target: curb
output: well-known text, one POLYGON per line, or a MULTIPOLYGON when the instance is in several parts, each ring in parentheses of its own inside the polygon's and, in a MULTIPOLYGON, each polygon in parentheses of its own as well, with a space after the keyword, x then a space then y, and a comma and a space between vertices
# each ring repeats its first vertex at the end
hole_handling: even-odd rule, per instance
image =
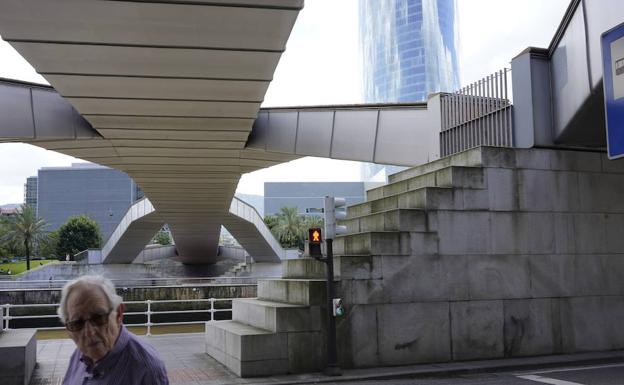
POLYGON ((553 356, 546 356, 480 361, 473 361, 432 365, 423 365, 419 367, 397 369, 392 372, 392 368, 379 368, 388 372, 382 373, 358 374, 344 374, 340 376, 326 376, 320 373, 310 374, 310 378, 301 378, 289 380, 277 377, 266 378, 257 382, 249 382, 245 384, 262 384, 281 385, 310 384, 334 382, 361 381, 403 379, 423 377, 439 377, 455 375, 495 372, 533 370, 554 368, 562 366, 580 366, 596 364, 624 363, 624 351, 616 351, 601 353, 587 353, 553 356))

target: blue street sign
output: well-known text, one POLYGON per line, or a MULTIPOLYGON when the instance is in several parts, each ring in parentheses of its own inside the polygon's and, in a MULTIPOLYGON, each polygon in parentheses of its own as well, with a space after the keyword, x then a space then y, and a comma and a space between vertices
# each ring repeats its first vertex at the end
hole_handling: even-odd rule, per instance
POLYGON ((601 41, 603 65, 603 81, 605 104, 606 130, 608 153, 609 159, 613 159, 624 157, 624 22, 616 27, 604 32, 601 36, 601 41))

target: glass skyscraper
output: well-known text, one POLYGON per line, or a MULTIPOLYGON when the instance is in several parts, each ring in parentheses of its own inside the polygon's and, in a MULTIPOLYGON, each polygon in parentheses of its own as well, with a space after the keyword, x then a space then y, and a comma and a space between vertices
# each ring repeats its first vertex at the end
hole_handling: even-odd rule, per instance
MULTIPOLYGON (((450 92, 460 88, 457 54, 458 45, 456 7, 455 0, 359 0, 359 33, 362 58, 364 101, 370 103, 425 102, 430 93, 445 91, 450 92)), ((362 164, 362 176, 364 180, 384 181, 389 174, 400 171, 404 167, 362 164)))
POLYGON ((359 17, 360 41, 363 63, 364 100, 368 103, 389 103, 425 101, 429 93, 441 91, 453 91, 459 88, 459 77, 457 55, 457 24, 455 0, 360 0, 359 17))

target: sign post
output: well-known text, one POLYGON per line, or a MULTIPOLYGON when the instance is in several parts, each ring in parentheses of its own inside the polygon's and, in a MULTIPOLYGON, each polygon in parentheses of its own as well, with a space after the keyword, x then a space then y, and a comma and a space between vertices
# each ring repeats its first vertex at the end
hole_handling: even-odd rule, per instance
POLYGON ((601 42, 603 66, 603 79, 605 111, 606 131, 608 154, 609 159, 616 159, 624 156, 624 23, 619 25, 605 32, 601 36, 601 42))

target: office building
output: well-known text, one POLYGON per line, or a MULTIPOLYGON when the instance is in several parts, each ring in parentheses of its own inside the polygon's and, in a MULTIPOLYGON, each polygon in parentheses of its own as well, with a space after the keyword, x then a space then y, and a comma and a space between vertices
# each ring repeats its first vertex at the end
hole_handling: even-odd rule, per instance
POLYGON ((444 91, 453 91, 459 88, 459 77, 457 55, 457 28, 456 5, 454 0, 360 0, 359 16, 360 42, 363 64, 364 99, 368 103, 388 103, 425 101, 429 93, 444 91))
POLYGON ((324 204, 323 198, 327 196, 342 197, 346 199, 347 206, 365 201, 365 196, 366 184, 363 182, 265 182, 264 187, 264 215, 274 215, 279 213, 282 207, 297 207, 299 214, 317 215, 321 215, 324 204))
POLYGON ((85 214, 98 223, 104 241, 109 237, 134 201, 140 198, 142 194, 135 184, 127 174, 117 170, 89 163, 76 163, 69 167, 59 167, 43 168, 38 171, 38 215, 49 224, 48 230, 52 231, 57 229, 72 216, 85 214))
MULTIPOLYGON (((458 48, 456 5, 454 0, 360 0, 359 15, 360 43, 362 58, 364 101, 370 103, 425 102, 429 94, 441 91, 449 92, 457 90, 460 86, 457 54, 458 48)), ((361 168, 362 179, 366 181, 386 181, 388 175, 401 171, 404 167, 364 163, 361 168)))
POLYGON ((38 180, 37 176, 28 177, 26 182, 24 185, 24 203, 30 205, 36 209, 37 207, 38 184, 38 180))

